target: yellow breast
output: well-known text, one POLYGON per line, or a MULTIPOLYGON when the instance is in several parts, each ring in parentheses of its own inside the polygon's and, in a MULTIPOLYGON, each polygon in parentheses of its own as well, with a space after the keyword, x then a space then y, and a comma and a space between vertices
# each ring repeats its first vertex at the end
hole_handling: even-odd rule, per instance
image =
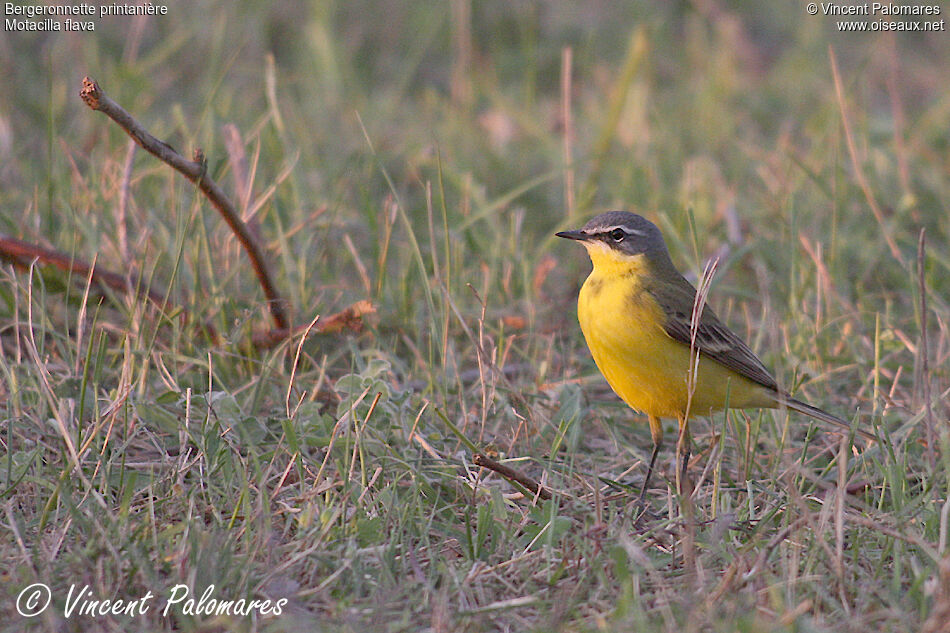
MULTIPOLYGON (((588 346, 597 365, 614 391, 632 408, 659 417, 681 417, 686 413, 688 399, 689 347, 668 336, 663 327, 665 317, 663 311, 643 285, 648 263, 644 257, 620 257, 594 243, 589 250, 595 268, 582 287, 578 302, 578 318, 588 346)), ((769 399, 763 396, 763 388, 714 361, 701 358, 696 373, 696 385, 689 403, 689 415, 703 415, 726 406, 735 407, 768 406, 769 399)))

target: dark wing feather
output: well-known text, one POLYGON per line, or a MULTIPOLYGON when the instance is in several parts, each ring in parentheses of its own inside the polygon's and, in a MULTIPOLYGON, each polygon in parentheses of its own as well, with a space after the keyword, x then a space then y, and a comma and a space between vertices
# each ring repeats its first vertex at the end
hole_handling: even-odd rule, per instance
MULTIPOLYGON (((748 379, 776 392, 781 392, 774 378, 765 366, 739 337, 721 322, 709 306, 705 305, 702 312, 696 335, 695 344, 701 354, 735 371, 748 379)), ((687 346, 691 344, 691 318, 696 291, 690 283, 680 276, 677 280, 652 287, 647 289, 660 306, 667 317, 663 328, 669 336, 687 346)))

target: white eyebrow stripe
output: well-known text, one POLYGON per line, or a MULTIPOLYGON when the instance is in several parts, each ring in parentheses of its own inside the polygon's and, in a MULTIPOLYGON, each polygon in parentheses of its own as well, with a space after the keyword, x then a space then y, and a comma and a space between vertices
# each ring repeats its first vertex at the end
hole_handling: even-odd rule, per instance
POLYGON ((640 236, 646 236, 645 232, 634 229, 626 225, 614 225, 616 226, 607 227, 602 231, 609 232, 613 230, 618 228, 629 234, 640 236))

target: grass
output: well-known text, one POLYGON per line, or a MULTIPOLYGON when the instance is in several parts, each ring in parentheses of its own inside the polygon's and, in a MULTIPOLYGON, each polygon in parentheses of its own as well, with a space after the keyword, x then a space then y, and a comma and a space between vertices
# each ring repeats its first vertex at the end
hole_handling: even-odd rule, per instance
POLYGON ((484 631, 942 631, 950 610, 948 376, 950 274, 945 70, 950 59, 945 34, 846 35, 795 6, 616 3, 596 7, 582 21, 570 3, 520 4, 416 2, 172 6, 137 35, 132 20, 99 21, 94 35, 12 33, 0 56, 11 76, 0 100, 0 230, 122 271, 135 268, 179 305, 211 322, 224 340, 216 345, 180 319, 47 269, 0 273, 0 610, 3 630, 484 631), (635 208, 661 225, 678 266, 696 278, 713 255, 720 258, 709 302, 797 395, 881 435, 871 447, 780 412, 733 412, 696 420, 693 474, 704 478, 695 497, 694 568, 685 567, 679 502, 671 491, 674 449, 663 452, 650 520, 636 524, 633 500, 651 447, 647 425, 611 394, 587 354, 573 311, 576 294, 589 266, 580 250, 555 242, 552 233, 608 208, 635 208), (369 298, 378 312, 361 334, 298 338, 270 351, 249 350, 250 333, 268 318, 244 255, 196 189, 140 151, 127 172, 128 138, 75 96, 87 73, 153 132, 185 153, 202 146, 215 179, 236 191, 222 126, 233 122, 243 138, 258 228, 298 324, 369 298), (216 599, 288 599, 280 617, 194 615, 164 602, 179 583, 198 595, 213 583, 216 599), (555 500, 538 503, 471 462, 473 449, 497 455, 556 491, 555 500), (72 585, 101 600, 156 596, 146 615, 65 616, 72 585), (17 594, 35 581, 52 587, 53 606, 33 620, 15 613, 17 594), (572 47, 571 135, 562 127, 562 49, 572 47), (568 210, 564 183, 572 172, 575 206, 568 210), (922 271, 917 266, 920 229, 927 230, 922 271), (839 66, 840 98, 831 72, 830 45, 839 66), (936 442, 927 444, 928 408, 935 422, 936 442), (116 212, 124 185, 130 191, 124 216, 116 212))

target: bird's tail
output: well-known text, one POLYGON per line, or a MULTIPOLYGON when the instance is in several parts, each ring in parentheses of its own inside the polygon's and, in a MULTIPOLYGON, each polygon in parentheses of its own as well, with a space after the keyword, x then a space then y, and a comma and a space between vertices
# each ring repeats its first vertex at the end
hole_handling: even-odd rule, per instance
POLYGON ((821 421, 835 425, 849 432, 853 430, 866 439, 873 440, 878 440, 876 436, 868 432, 858 428, 852 429, 851 424, 846 421, 823 410, 788 396, 781 396, 777 398, 780 405, 799 412, 821 421))

